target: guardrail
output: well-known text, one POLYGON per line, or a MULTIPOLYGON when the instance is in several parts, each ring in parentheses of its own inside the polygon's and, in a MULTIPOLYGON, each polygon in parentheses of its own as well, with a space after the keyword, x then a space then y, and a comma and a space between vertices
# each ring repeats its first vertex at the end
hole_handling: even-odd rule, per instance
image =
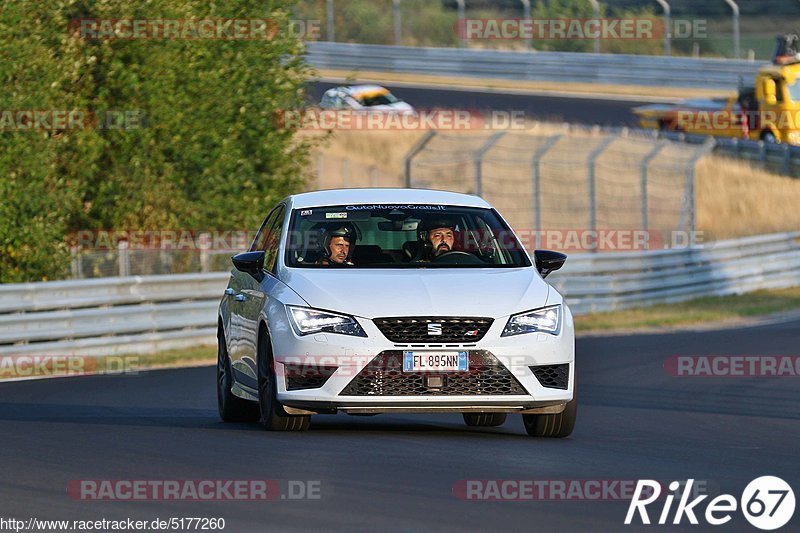
POLYGON ((323 42, 308 42, 308 63, 315 68, 326 69, 428 74, 434 75, 522 80, 700 88, 733 90, 742 79, 749 81, 754 79, 756 73, 763 63, 742 60, 633 55, 562 52, 545 52, 412 47, 323 42))
POLYGON ((702 247, 673 250, 584 254, 571 255, 562 271, 554 273, 549 279, 566 297, 574 313, 579 314, 682 301, 702 296, 738 294, 760 289, 800 286, 800 231, 715 242, 702 247))
MULTIPOLYGON (((800 177, 800 147, 783 143, 779 144, 775 143, 736 138, 713 137, 713 153, 751 161, 762 167, 785 176, 800 177)), ((700 144, 709 142, 710 137, 703 135, 693 135, 669 131, 660 131, 656 135, 661 138, 693 144, 700 144)))
POLYGON ((143 353, 213 343, 216 335, 216 310, 230 274, 216 273, 146 276, 0 285, 0 355, 16 354, 57 355, 113 355, 123 353, 143 353))
MULTIPOLYGON (((165 349, 215 343, 216 309, 230 273, 207 273, 182 275, 99 279, 0 285, 0 355, 106 355, 153 352, 165 349)), ((679 301, 701 296, 733 294, 766 288, 780 288, 800 285, 800 231, 722 241, 696 248, 642 252, 572 254, 563 270, 553 274, 549 279, 565 296, 576 314, 679 301)))

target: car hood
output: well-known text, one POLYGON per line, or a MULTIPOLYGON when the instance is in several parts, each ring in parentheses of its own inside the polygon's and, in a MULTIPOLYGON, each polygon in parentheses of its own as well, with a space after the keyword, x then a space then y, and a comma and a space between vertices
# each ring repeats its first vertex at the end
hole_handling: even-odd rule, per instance
POLYGON ((497 318, 546 305, 549 288, 533 267, 505 269, 417 269, 399 270, 367 269, 285 269, 283 280, 312 307, 340 312, 367 318, 394 316, 476 316, 497 318))

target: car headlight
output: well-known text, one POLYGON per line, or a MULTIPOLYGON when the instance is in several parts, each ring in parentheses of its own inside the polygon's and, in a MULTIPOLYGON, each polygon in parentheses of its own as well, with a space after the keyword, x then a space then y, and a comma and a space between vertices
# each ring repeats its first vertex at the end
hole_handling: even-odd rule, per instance
POLYGON ((514 315, 510 317, 500 337, 510 336, 527 333, 540 332, 554 335, 558 335, 560 331, 561 319, 561 304, 546 307, 514 315))
POLYGON ((350 316, 304 307, 287 306, 288 310, 288 315, 293 328, 298 335, 302 336, 310 334, 323 332, 366 337, 366 334, 356 320, 350 316))

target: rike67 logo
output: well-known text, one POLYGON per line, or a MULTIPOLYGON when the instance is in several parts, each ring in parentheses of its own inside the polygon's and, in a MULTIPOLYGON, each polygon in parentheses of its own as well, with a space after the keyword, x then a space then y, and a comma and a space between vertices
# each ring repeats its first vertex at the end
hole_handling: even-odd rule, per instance
MULTIPOLYGON (((679 525, 685 516, 689 523, 695 525, 699 523, 697 515, 700 514, 708 524, 716 526, 725 524, 731 521, 738 507, 751 525, 761 530, 775 530, 787 524, 792 518, 795 508, 795 495, 790 485, 780 478, 772 476, 762 476, 750 482, 744 490, 739 501, 733 496, 728 494, 721 494, 708 501, 702 515, 699 509, 700 505, 709 495, 699 495, 690 501, 694 479, 688 479, 681 494, 677 492, 684 484, 677 481, 671 482, 668 487, 670 492, 663 500, 663 506, 657 520, 660 525, 666 525, 672 515, 671 524, 679 525), (676 496, 680 497, 673 516, 672 506, 676 496)), ((637 514, 642 524, 652 524, 647 507, 660 499, 662 490, 660 482, 653 480, 638 480, 624 523, 630 525, 637 514)))

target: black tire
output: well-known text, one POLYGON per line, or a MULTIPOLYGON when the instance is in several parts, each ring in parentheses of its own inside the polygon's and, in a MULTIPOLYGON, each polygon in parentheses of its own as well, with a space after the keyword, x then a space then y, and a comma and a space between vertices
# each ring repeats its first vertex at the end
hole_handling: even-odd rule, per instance
POLYGON ((465 422, 467 426, 476 427, 495 427, 500 426, 505 423, 507 417, 507 413, 462 413, 465 422))
POLYGON ((233 382, 231 364, 228 354, 224 337, 224 333, 220 330, 218 334, 218 348, 217 383, 216 387, 217 391, 218 407, 220 418, 225 422, 256 422, 259 418, 259 411, 256 403, 235 396, 231 391, 231 386, 233 382))
POLYGON ((258 339, 257 356, 260 421, 264 428, 271 431, 306 431, 310 425, 310 415, 296 416, 288 415, 277 400, 277 393, 276 376, 274 370, 271 342, 268 335, 261 332, 258 339))
POLYGON ((523 414, 523 420, 526 431, 530 436, 548 438, 563 438, 569 436, 573 431, 576 420, 578 398, 577 385, 577 381, 575 381, 573 399, 568 402, 563 412, 558 414, 541 415, 531 414, 523 414))
POLYGON ((776 144, 777 140, 774 134, 770 131, 765 131, 761 136, 761 140, 768 144, 776 144))

